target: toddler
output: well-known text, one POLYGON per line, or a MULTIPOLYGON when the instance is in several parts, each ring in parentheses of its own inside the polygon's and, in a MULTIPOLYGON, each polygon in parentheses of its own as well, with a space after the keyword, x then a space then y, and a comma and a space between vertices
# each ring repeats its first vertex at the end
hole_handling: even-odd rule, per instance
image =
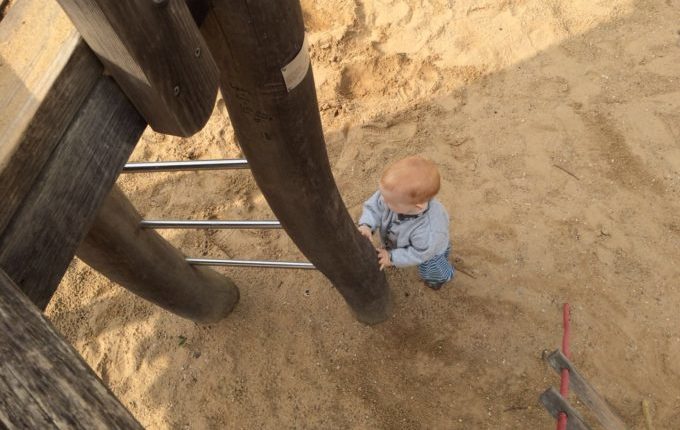
POLYGON ((417 265, 420 276, 428 287, 437 290, 445 283, 453 278, 455 270, 448 259, 450 251, 448 213, 441 203, 434 198, 440 187, 440 175, 434 162, 419 156, 411 156, 395 162, 385 169, 379 183, 379 188, 364 204, 359 226, 360 233, 371 240, 374 231, 379 230, 382 245, 377 251, 381 270, 388 266, 403 267, 417 265))

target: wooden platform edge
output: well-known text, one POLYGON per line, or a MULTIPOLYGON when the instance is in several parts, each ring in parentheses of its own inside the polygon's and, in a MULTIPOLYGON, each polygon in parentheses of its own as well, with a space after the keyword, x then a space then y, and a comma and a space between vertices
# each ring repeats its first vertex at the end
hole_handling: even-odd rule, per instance
POLYGON ((80 356, 58 333, 40 312, 18 288, 5 272, 0 269, 0 364, 0 428, 17 429, 75 428, 142 429, 141 425, 107 388, 80 356))

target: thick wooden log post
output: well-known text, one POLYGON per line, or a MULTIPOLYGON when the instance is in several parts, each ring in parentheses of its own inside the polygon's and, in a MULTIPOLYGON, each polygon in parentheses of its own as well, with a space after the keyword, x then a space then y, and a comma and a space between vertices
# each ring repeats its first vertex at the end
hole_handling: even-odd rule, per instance
POLYGON ((4 271, 0 271, 0 428, 13 429, 142 429, 141 425, 107 388, 70 345, 65 342, 40 312, 20 291, 4 271))
POLYGON ((213 110, 217 92, 219 72, 184 0, 57 0, 85 40, 152 128, 159 132, 181 136, 189 136, 200 130, 208 120, 213 110))
POLYGON ((362 322, 370 324, 381 322, 389 317, 390 297, 384 274, 378 270, 375 252, 369 241, 360 236, 345 207, 332 175, 325 146, 312 72, 304 39, 304 26, 299 0, 282 0, 274 2, 261 0, 215 1, 201 29, 221 71, 221 88, 237 138, 250 164, 254 177, 272 209, 294 242, 314 265, 329 278, 362 322))
POLYGON ((183 255, 166 241, 154 230, 140 228, 141 217, 118 187, 114 188, 102 206, 92 228, 78 249, 77 256, 89 265, 112 280, 120 284, 130 291, 176 314, 195 321, 205 323, 216 322, 229 314, 239 300, 239 290, 230 280, 209 269, 190 266, 185 260, 183 255))

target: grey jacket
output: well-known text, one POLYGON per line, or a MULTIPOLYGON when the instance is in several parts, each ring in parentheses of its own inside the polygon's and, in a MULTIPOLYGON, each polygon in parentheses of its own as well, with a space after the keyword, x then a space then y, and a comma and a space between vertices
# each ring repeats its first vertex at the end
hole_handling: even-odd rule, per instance
POLYGON ((370 227, 372 231, 379 229, 381 241, 390 252, 392 264, 397 267, 401 267, 417 265, 445 252, 450 245, 448 213, 441 203, 435 199, 430 199, 427 210, 416 216, 404 216, 391 211, 385 203, 381 194, 378 190, 363 204, 363 211, 358 224, 364 224, 370 227))

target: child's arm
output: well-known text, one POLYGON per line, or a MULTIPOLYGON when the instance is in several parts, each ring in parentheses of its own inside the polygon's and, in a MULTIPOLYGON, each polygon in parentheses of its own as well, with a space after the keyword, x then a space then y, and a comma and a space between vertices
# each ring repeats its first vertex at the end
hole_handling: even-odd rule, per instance
MULTIPOLYGON (((441 248, 444 242, 448 243, 448 232, 433 232, 429 228, 415 231, 410 238, 410 246, 394 249, 390 251, 390 256, 391 264, 397 267, 401 267, 412 266, 420 264, 435 257, 436 250, 441 248)), ((443 245, 444 249, 447 246, 443 245)))
POLYGON ((381 215, 384 210, 384 206, 380 199, 380 192, 376 191, 363 205, 363 211, 359 221, 359 226, 366 226, 370 229, 371 233, 381 226, 381 215))

